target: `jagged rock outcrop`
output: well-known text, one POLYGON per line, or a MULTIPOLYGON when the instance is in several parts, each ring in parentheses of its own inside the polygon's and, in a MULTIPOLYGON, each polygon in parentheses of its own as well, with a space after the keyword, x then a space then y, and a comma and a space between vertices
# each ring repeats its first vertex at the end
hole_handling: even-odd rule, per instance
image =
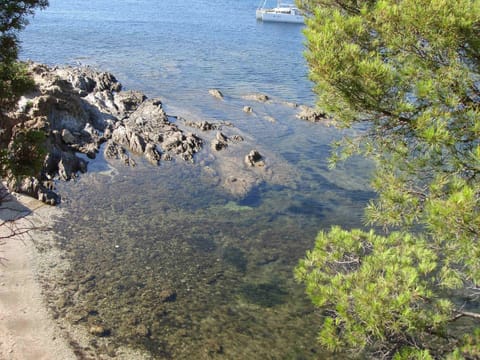
POLYGON ((17 122, 31 128, 41 129, 46 135, 46 148, 47 152, 42 173, 39 179, 30 178, 17 181, 13 180, 8 183, 9 189, 36 197, 50 204, 54 204, 60 202, 60 197, 44 184, 53 179, 71 180, 79 173, 87 171, 87 162, 76 154, 81 152, 91 159, 95 158, 103 143, 107 142, 104 152, 107 159, 117 158, 129 165, 136 165, 130 153, 142 155, 153 164, 158 164, 162 158, 169 160, 176 155, 187 161, 193 161, 194 154, 202 149, 202 140, 193 133, 184 133, 178 126, 171 122, 162 107, 161 101, 157 99, 148 99, 143 93, 136 91, 121 91, 122 86, 112 74, 105 72, 99 72, 87 67, 77 68, 73 67, 51 68, 45 65, 30 63, 29 67, 37 86, 36 91, 23 97, 19 103, 18 110, 10 116, 17 122))
POLYGON ((300 111, 296 114, 297 118, 308 121, 316 123, 321 122, 327 125, 333 124, 333 119, 324 112, 319 109, 314 108, 303 105, 301 106, 300 107, 300 111))
MULTIPOLYGON (((108 161, 117 160, 128 166, 135 166, 137 157, 142 156, 154 165, 177 158, 193 162, 196 153, 203 149, 201 164, 205 169, 205 176, 224 187, 230 194, 239 197, 245 196, 254 187, 263 182, 284 183, 291 181, 293 172, 286 163, 266 149, 261 148, 262 156, 258 151, 248 152, 259 145, 252 143, 252 137, 245 138, 230 121, 188 121, 180 117, 170 116, 165 113, 162 103, 159 99, 149 99, 140 91, 122 91, 122 86, 111 73, 97 71, 88 67, 53 67, 31 63, 29 67, 37 86, 36 91, 23 97, 18 104, 18 110, 10 116, 23 126, 44 131, 46 138, 45 143, 47 154, 40 177, 7 182, 10 190, 28 194, 52 205, 60 202, 60 196, 54 192, 53 184, 56 179, 69 180, 88 170, 88 162, 82 154, 88 159, 94 159, 101 150, 108 161), (197 130, 201 132, 202 136, 196 135, 197 130)), ((269 99, 265 94, 254 94, 244 98, 266 103, 269 99)), ((223 100, 221 91, 212 88, 211 95, 223 100)), ((251 107, 243 110, 251 112, 251 107)))
POLYGON ((19 181, 16 179, 9 179, 6 184, 9 189, 14 188, 16 192, 25 194, 32 197, 36 198, 41 201, 47 204, 52 205, 57 205, 60 201, 60 196, 52 190, 52 184, 48 182, 42 182, 38 179, 33 177, 26 177, 19 181))

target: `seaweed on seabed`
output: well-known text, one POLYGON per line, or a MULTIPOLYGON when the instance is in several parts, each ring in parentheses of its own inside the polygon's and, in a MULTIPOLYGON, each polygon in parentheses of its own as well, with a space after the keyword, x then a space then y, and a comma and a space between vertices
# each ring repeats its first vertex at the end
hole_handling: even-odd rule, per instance
POLYGON ((187 238, 188 244, 192 246, 195 250, 206 253, 211 252, 216 250, 217 246, 212 236, 208 234, 206 235, 200 234, 196 234, 198 235, 193 235, 187 238))
POLYGON ((245 273, 247 269, 248 260, 243 250, 232 246, 228 246, 230 247, 225 248, 222 255, 222 259, 228 264, 234 267, 240 272, 245 273))
POLYGON ((248 283, 242 286, 240 290, 241 296, 246 300, 251 303, 253 303, 263 307, 271 307, 285 303, 286 297, 288 293, 283 289, 278 282, 274 280, 268 283, 264 283, 256 284, 248 283))

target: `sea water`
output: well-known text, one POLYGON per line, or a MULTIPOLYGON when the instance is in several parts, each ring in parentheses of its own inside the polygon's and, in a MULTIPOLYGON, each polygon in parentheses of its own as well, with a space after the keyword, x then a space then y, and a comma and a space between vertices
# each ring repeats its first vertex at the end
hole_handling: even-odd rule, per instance
POLYGON ((304 56, 303 25, 258 22, 255 18, 256 0, 178 0, 174 2, 137 0, 50 0, 50 8, 37 14, 23 33, 21 58, 54 65, 89 65, 114 74, 126 89, 142 90, 150 97, 161 97, 168 113, 192 120, 229 121, 253 141, 272 152, 292 168, 292 179, 284 184, 259 184, 243 197, 232 196, 203 172, 200 166, 177 160, 154 167, 139 160, 139 166, 130 169, 115 163, 113 172, 95 171, 82 175, 74 182, 58 184, 66 215, 56 221, 57 245, 71 265, 61 272, 61 280, 47 296, 58 316, 78 327, 99 325, 108 330, 107 339, 114 348, 105 349, 93 340, 88 351, 114 353, 118 346, 125 345, 147 351, 155 358, 190 359, 215 358, 236 359, 314 359, 326 357, 315 341, 321 322, 321 313, 312 307, 301 286, 293 280, 293 269, 306 250, 312 247, 317 233, 335 224, 348 228, 362 226, 362 208, 373 195, 368 186, 369 165, 360 159, 354 159, 334 170, 328 170, 329 143, 343 135, 337 129, 297 119, 293 104, 314 105, 315 99, 304 56), (275 100, 265 104, 246 102, 243 95, 262 92, 275 100), (223 102, 208 95, 210 88, 218 88, 226 96, 223 102), (241 110, 246 104, 254 107, 255 117, 241 110))

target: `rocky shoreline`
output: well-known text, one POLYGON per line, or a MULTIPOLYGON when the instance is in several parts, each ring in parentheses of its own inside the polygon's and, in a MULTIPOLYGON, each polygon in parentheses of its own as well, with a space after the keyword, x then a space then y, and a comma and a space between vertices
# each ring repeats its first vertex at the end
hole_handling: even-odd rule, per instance
MULTIPOLYGON (((56 181, 70 181, 89 169, 90 161, 101 156, 114 166, 135 166, 144 159, 153 166, 161 166, 164 161, 184 162, 200 168, 204 178, 221 187, 233 197, 242 198, 263 182, 283 185, 298 182, 297 173, 289 163, 261 144, 263 138, 245 134, 230 121, 194 121, 173 115, 167 114, 160 99, 148 99, 146 95, 137 91, 122 91, 122 87, 112 74, 97 71, 88 67, 51 67, 31 62, 30 70, 37 84, 37 90, 21 98, 18 110, 12 115, 27 127, 44 131, 48 154, 40 177, 25 179, 20 183, 9 183, 10 190, 27 194, 51 205, 59 204, 61 197, 55 190, 56 181)), ((39 259, 36 276, 48 301, 28 306, 48 306, 49 314, 55 318, 56 333, 42 340, 42 349, 48 356, 57 352, 50 340, 52 336, 67 347, 64 351, 86 358, 148 359, 151 355, 130 350, 126 341, 120 349, 113 338, 123 339, 132 337, 135 341, 152 342, 165 337, 165 348, 179 348, 188 331, 163 333, 161 321, 187 321, 189 308, 167 316, 166 311, 175 306, 183 307, 187 291, 177 284, 170 284, 156 272, 145 281, 138 279, 145 291, 131 296, 136 303, 127 307, 137 318, 126 321, 113 316, 108 311, 118 311, 118 307, 104 305, 90 292, 96 287, 118 293, 116 286, 124 286, 135 277, 124 279, 121 271, 112 271, 102 266, 89 266, 99 274, 84 273, 71 269, 65 255, 55 250, 61 244, 55 239, 48 236, 44 239, 37 238, 35 257, 39 259), (149 314, 144 307, 156 304, 157 314, 149 314), (161 314, 158 320, 149 318, 161 314), (109 315, 115 320, 106 322, 109 315)), ((211 268, 200 269, 198 292, 211 295, 209 287, 216 286, 222 290, 223 282, 236 281, 237 273, 245 272, 245 255, 239 247, 227 246, 219 255, 227 265, 224 270, 216 260, 211 268)), ((303 120, 328 124, 331 120, 321 113, 309 108, 275 101, 263 94, 252 94, 244 96, 245 104, 243 110, 251 120, 258 118, 254 110, 256 104, 287 106, 298 112, 297 117, 303 120)), ((28 346, 18 340, 23 334, 15 334, 7 326, 3 331, 10 336, 8 342, 0 343, 0 354, 16 355, 28 346)), ((226 338, 217 339, 213 338, 201 345, 208 357, 225 352, 222 342, 227 342, 226 338)), ((95 251, 107 254, 105 259, 115 257, 129 263, 134 260, 117 248, 98 244, 95 251)), ((232 201, 216 210, 219 214, 228 211, 237 216, 250 209, 232 201)), ((160 257, 161 253, 170 254, 169 242, 165 242, 163 250, 148 254, 174 272, 176 267, 160 257)), ((190 255, 190 249, 209 239, 200 234, 192 243, 182 247, 183 254, 190 255)), ((279 256, 275 254, 258 260, 260 266, 273 264, 279 256)), ((217 101, 229 101, 219 90, 209 92, 217 101)), ((232 308, 227 312, 239 317, 245 304, 240 302, 242 309, 232 308)), ((244 284, 243 293, 250 295, 255 284, 244 284)), ((54 208, 43 206, 47 213, 46 218, 51 220, 54 208)), ((200 253, 205 260, 214 254, 211 249, 200 253)), ((122 304, 113 297, 108 298, 99 293, 99 298, 122 304)), ((15 247, 10 254, 13 259, 22 249, 15 247)), ((191 261, 192 271, 198 273, 198 263, 191 261)), ((142 259, 137 268, 148 269, 142 259)), ((31 358, 40 358, 37 348, 31 358)), ((17 310, 9 310, 14 321, 17 310)), ((72 357, 58 352, 58 358, 72 357)), ((40 332, 33 328, 32 334, 41 336, 40 332)), ((274 124, 275 119, 263 118, 274 124)), ((226 325, 219 323, 217 329, 226 325)))
MULTIPOLYGON (((228 122, 211 123, 206 121, 194 122, 178 117, 167 115, 160 99, 148 99, 146 95, 138 91, 122 91, 122 86, 112 74, 95 70, 89 67, 51 67, 35 63, 29 63, 29 68, 37 87, 35 91, 22 97, 17 110, 10 116, 24 127, 44 131, 47 154, 40 178, 26 178, 21 181, 9 181, 8 186, 10 191, 26 194, 53 206, 61 201, 61 196, 55 192, 55 181, 73 179, 88 169, 88 162, 82 154, 93 160, 101 150, 108 161, 119 161, 128 166, 135 166, 137 157, 142 156, 155 166, 164 161, 180 160, 194 162, 195 155, 202 150, 212 166, 205 166, 214 180, 228 192, 238 197, 244 196, 255 186, 263 182, 286 183, 291 172, 288 165, 266 149, 258 150, 259 145, 245 140, 240 131, 228 122), (229 134, 222 132, 227 127, 229 134)), ((299 107, 298 118, 314 122, 330 121, 324 114, 306 107, 299 107)), ((254 94, 244 97, 250 100, 264 102, 269 100, 268 95, 254 94)), ((219 90, 211 89, 209 94, 223 101, 223 95, 219 90)), ((251 112, 251 107, 245 106, 244 111, 251 112)))

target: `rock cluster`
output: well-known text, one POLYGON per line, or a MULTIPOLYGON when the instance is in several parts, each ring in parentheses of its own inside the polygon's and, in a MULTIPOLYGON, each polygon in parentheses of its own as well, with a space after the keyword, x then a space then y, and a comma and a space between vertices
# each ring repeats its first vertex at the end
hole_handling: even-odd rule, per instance
POLYGON ((175 124, 171 122, 162 107, 161 101, 157 99, 152 99, 141 102, 133 113, 121 121, 117 121, 109 133, 105 152, 106 158, 117 157, 122 158, 126 164, 132 164, 132 159, 125 155, 128 150, 137 154, 142 154, 153 164, 157 165, 161 159, 168 160, 172 159, 170 154, 175 154, 188 161, 193 161, 193 155, 202 148, 202 141, 199 137, 192 133, 185 133, 175 124))
POLYGON ((196 128, 202 131, 219 130, 224 126, 231 126, 233 125, 227 122, 218 123, 214 123, 206 121, 195 122, 193 121, 187 121, 183 119, 185 123, 185 125, 196 128))
POLYGON ((46 134, 47 155, 42 173, 39 178, 27 178, 20 181, 14 179, 8 183, 9 190, 28 194, 50 204, 57 204, 61 198, 53 191, 52 180, 56 179, 69 180, 76 177, 77 172, 86 172, 88 162, 76 154, 82 153, 93 160, 105 142, 104 151, 106 158, 117 158, 129 165, 136 165, 130 153, 144 155, 151 163, 158 164, 160 160, 171 160, 174 155, 191 162, 194 154, 202 148, 202 140, 194 134, 186 133, 170 120, 158 99, 148 99, 143 93, 135 91, 122 91, 122 86, 111 73, 99 72, 87 67, 79 68, 72 67, 56 68, 32 63, 28 65, 37 85, 36 91, 23 97, 16 112, 10 115, 18 123, 25 127, 41 130, 46 134))
MULTIPOLYGON (((201 149, 205 152, 199 163, 203 166, 205 177, 224 187, 227 192, 237 197, 243 197, 254 187, 264 182, 285 184, 293 181, 293 172, 289 165, 270 151, 251 141, 253 137, 246 136, 229 121, 189 121, 179 117, 167 115, 159 99, 149 99, 139 91, 123 91, 121 85, 112 74, 95 70, 89 67, 51 67, 30 62, 29 68, 37 87, 35 91, 22 97, 15 112, 9 115, 15 122, 23 127, 40 130, 45 133, 47 155, 44 162, 42 173, 37 177, 11 181, 7 184, 10 191, 25 193, 53 205, 60 202, 60 196, 53 191, 56 179, 69 180, 86 171, 89 159, 94 159, 101 150, 108 161, 116 159, 129 166, 135 166, 139 155, 155 165, 176 158, 191 162, 201 149)), ((298 117, 315 122, 326 116, 304 106, 298 117)), ((266 94, 243 95, 244 100, 276 105, 266 94)), ((210 95, 225 101, 224 95, 218 89, 210 89, 210 95)), ((244 106, 243 111, 256 116, 250 106, 244 106)), ((267 121, 276 121, 266 116, 267 121)))
POLYGON ((316 123, 321 122, 327 125, 333 121, 326 113, 318 109, 302 105, 298 114, 297 113, 297 118, 308 121, 316 123))

